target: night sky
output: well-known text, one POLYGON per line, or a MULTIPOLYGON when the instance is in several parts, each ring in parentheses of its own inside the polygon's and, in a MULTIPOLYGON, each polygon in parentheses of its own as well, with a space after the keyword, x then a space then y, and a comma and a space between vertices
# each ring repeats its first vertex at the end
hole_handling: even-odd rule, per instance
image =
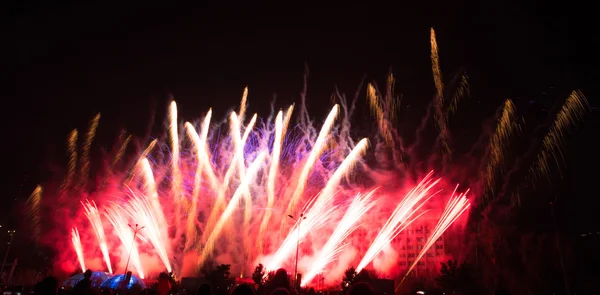
MULTIPOLYGON (((581 88, 594 107, 598 106, 597 46, 600 40, 592 30, 591 8, 582 6, 560 7, 547 4, 517 6, 513 3, 495 1, 484 5, 477 2, 445 1, 443 5, 423 0, 406 5, 378 4, 310 5, 305 2, 294 4, 239 4, 232 2, 220 6, 212 4, 190 7, 121 4, 24 4, 20 1, 1 1, 0 58, 3 140, 2 146, 3 166, 1 205, 4 212, 15 212, 11 208, 25 200, 36 184, 50 178, 50 167, 65 165, 64 145, 68 132, 74 128, 82 130, 96 113, 102 112, 98 142, 109 147, 120 128, 142 137, 153 110, 161 121, 171 93, 180 105, 180 118, 197 119, 211 106, 219 118, 238 103, 244 86, 249 85, 251 110, 266 116, 275 93, 278 108, 298 101, 305 64, 310 68, 309 107, 315 118, 323 118, 336 84, 343 93, 354 94, 363 76, 381 83, 391 67, 398 80, 397 88, 408 97, 430 100, 434 92, 429 57, 429 27, 436 28, 443 70, 448 78, 464 65, 471 78, 474 99, 490 117, 505 98, 514 98, 518 105, 526 105, 528 112, 545 114, 572 89, 581 88)), ((598 112, 593 111, 576 135, 568 138, 570 165, 566 172, 564 188, 560 190, 565 216, 574 232, 600 229, 587 223, 597 208, 598 193, 595 187, 600 146, 597 142, 598 112)), ((5 213, 0 222, 16 221, 14 214, 5 213)))

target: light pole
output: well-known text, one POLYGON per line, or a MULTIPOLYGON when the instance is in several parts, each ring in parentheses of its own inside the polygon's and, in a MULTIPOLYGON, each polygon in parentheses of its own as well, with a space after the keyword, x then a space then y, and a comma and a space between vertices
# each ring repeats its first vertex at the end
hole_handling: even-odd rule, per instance
POLYGON ((0 272, 0 275, 2 275, 4 270, 8 255, 11 248, 12 243, 14 238, 15 230, 8 230, 8 233, 10 237, 10 241, 8 242, 8 246, 4 259, 0 272))
POLYGON ((302 220, 306 219, 306 215, 305 217, 302 213, 298 219, 291 215, 287 216, 292 219, 297 221, 298 225, 297 226, 297 239, 296 256, 295 263, 294 282, 294 287, 296 290, 299 284, 297 281, 298 279, 298 263, 299 253, 300 233, 300 227, 302 220))
POLYGON ((129 227, 133 229, 134 233, 133 237, 132 242, 129 253, 128 258, 125 269, 125 275, 127 276, 129 262, 130 262, 131 255, 134 246, 137 233, 144 228, 145 228, 145 226, 139 227, 139 225, 135 223, 135 227, 129 224, 128 225, 129 227))

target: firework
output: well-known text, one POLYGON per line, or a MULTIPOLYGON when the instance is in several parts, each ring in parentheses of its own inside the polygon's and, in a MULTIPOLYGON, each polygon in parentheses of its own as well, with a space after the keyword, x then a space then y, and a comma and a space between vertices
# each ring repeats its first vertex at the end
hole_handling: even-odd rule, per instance
POLYGON ((127 214, 124 209, 117 204, 113 204, 105 210, 104 214, 112 225, 115 233, 121 242, 122 247, 127 257, 128 263, 131 259, 131 263, 134 267, 138 276, 143 279, 145 277, 140 258, 137 244, 134 238, 134 234, 131 230, 126 218, 127 214))
POLYGON ((359 195, 355 197, 343 217, 339 222, 338 225, 325 245, 320 251, 308 273, 304 276, 301 285, 305 285, 313 279, 316 275, 324 270, 325 266, 334 260, 335 256, 342 251, 345 244, 342 244, 346 239, 357 227, 357 223, 361 218, 365 214, 377 203, 370 200, 374 192, 373 191, 363 196, 359 195))
POLYGON ((403 281, 417 264, 419 261, 431 247, 454 222, 460 217, 463 212, 467 210, 470 205, 466 197, 468 190, 465 192, 455 196, 456 190, 455 189, 438 222, 431 235, 414 261, 410 266, 403 279, 395 290, 397 291, 403 281))
POLYGON ((111 164, 111 170, 114 169, 115 165, 119 162, 125 153, 126 150, 132 138, 132 136, 130 135, 125 138, 125 139, 122 143, 117 152, 111 164))
POLYGON ((451 153, 449 145, 449 132, 447 126, 447 119, 444 110, 444 87, 440 65, 437 41, 436 38, 435 31, 431 27, 430 33, 431 55, 432 70, 436 92, 434 104, 435 112, 435 117, 440 133, 439 138, 441 142, 442 151, 446 158, 450 156, 451 153))
POLYGON ((89 178, 90 162, 89 154, 90 154, 91 145, 95 137, 100 118, 100 113, 98 113, 90 123, 89 129, 84 142, 82 156, 81 160, 82 166, 81 164, 80 179, 80 184, 84 187, 86 187, 89 178))
POLYGON ((81 238, 78 230, 76 227, 72 229, 71 234, 72 243, 74 248, 75 253, 76 253, 79 264, 82 271, 86 270, 85 263, 85 261, 83 253, 83 247, 81 242, 81 238))
MULTIPOLYGON (((337 268, 330 262, 338 258, 340 268, 358 264, 357 271, 364 270, 376 257, 388 255, 383 249, 396 246, 390 242, 417 219, 439 207, 441 188, 456 186, 447 179, 473 183, 467 168, 452 163, 448 118, 456 112, 460 100, 469 94, 468 77, 462 72, 446 87, 443 81, 435 32, 431 30, 431 63, 436 96, 414 133, 416 139, 412 143, 402 137, 397 127, 400 112, 399 101, 394 95, 394 76, 388 75, 383 95, 374 83, 367 85, 366 94, 376 130, 352 129, 351 119, 357 98, 348 103, 342 94, 336 93, 335 102, 325 120, 319 123, 308 114, 305 100, 306 84, 296 115, 294 105, 261 119, 257 114, 248 116, 248 88, 244 88, 238 112, 229 112, 224 120, 213 120, 211 108, 201 121, 180 122, 176 103, 172 101, 168 108, 166 129, 162 137, 139 139, 146 145, 134 154, 128 147, 134 137, 123 134, 118 140, 106 171, 91 168, 90 150, 100 116, 93 117, 78 157, 78 130, 72 130, 67 141, 68 167, 62 184, 57 192, 49 191, 60 198, 60 203, 50 196, 41 198, 41 189, 34 191, 28 205, 34 230, 39 231, 40 219, 53 218, 63 220, 51 234, 71 232, 74 250, 59 258, 91 267, 120 273, 127 264, 139 277, 151 277, 165 270, 172 271, 179 276, 196 275, 199 267, 217 262, 232 264, 232 272, 244 274, 255 263, 264 263, 269 271, 294 265, 293 251, 297 249, 304 256, 298 271, 306 274, 303 285, 309 284, 316 274, 337 268), (423 137, 432 115, 439 134, 433 147, 423 137), (365 227, 367 240, 358 240, 353 233, 362 221, 377 225, 365 227), (438 163, 441 156, 440 178, 433 178, 430 163, 438 163), (101 249, 103 260, 93 260, 87 249, 101 249), (140 224, 145 228, 135 236, 128 224, 140 224), (92 223, 88 230, 76 230, 88 222, 92 223), (304 216, 293 224, 289 216, 304 216), (56 210, 40 210, 45 206, 61 207, 56 210), (373 136, 367 139, 357 136, 367 132, 373 136), (101 179, 104 185, 93 183, 93 179, 101 179), (418 151, 433 151, 430 156, 418 151), (116 165, 121 161, 132 166, 116 165), (444 95, 452 100, 445 104, 444 95), (444 90, 449 86, 454 94, 444 90), (372 192, 364 196, 357 192, 372 192)), ((496 174, 502 172, 505 153, 520 129, 512 102, 507 99, 491 140, 487 157, 470 156, 477 167, 485 167, 480 186, 493 193, 498 181, 496 174)), ((574 92, 566 101, 543 142, 542 150, 530 172, 547 173, 551 160, 562 157, 562 137, 574 122, 581 119, 588 103, 579 92, 574 92)), ((451 213, 443 214, 433 235, 440 237, 452 222, 451 213)), ((464 195, 453 196, 452 211, 466 208, 464 195)), ((55 249, 63 249, 60 241, 51 241, 55 249)), ((364 88, 356 92, 364 95, 364 88)))
POLYGON ((68 171, 64 181, 63 180, 62 189, 63 192, 71 187, 72 183, 73 184, 76 173, 77 159, 77 144, 78 132, 76 128, 69 134, 67 142, 67 147, 69 158, 68 167, 68 171))
POLYGON ((91 224, 94 231, 103 256, 105 262, 109 272, 113 274, 109 253, 108 247, 103 226, 99 211, 94 201, 91 202, 87 201, 82 203, 86 215, 91 224))
POLYGON ((382 250, 388 244, 403 230, 414 220, 418 217, 417 212, 425 203, 431 197, 436 194, 429 192, 441 179, 432 180, 433 170, 415 187, 410 191, 406 195, 402 201, 398 205, 375 239, 358 265, 355 271, 359 272, 369 264, 382 250))
POLYGON ((306 181, 311 170, 315 164, 315 163, 325 148, 326 147, 325 142, 326 138, 329 133, 338 114, 339 108, 337 104, 331 111, 328 116, 310 153, 303 168, 299 178, 298 183, 290 201, 287 209, 285 214, 293 214, 293 211, 297 211, 296 206, 298 200, 301 196, 304 191, 306 185, 306 181))
POLYGON ((40 208, 43 189, 40 185, 38 185, 27 200, 27 210, 26 217, 30 220, 33 233, 32 237, 35 241, 39 237, 41 230, 41 208, 40 208))
POLYGON ((460 75, 460 79, 457 86, 451 101, 450 105, 447 112, 447 116, 455 114, 458 108, 459 103, 464 97, 468 97, 470 94, 469 77, 465 74, 467 73, 463 73, 460 75))
POLYGON ((562 106, 550 128, 543 140, 541 149, 530 171, 536 177, 544 175, 549 176, 551 168, 550 161, 554 160, 559 172, 564 160, 564 144, 563 139, 566 132, 575 124, 582 120, 585 114, 589 109, 589 104, 587 100, 580 91, 573 91, 562 106))
POLYGON ((501 116, 498 120, 498 123, 494 134, 489 145, 490 152, 489 161, 485 173, 485 189, 493 192, 496 171, 500 168, 504 158, 504 154, 511 140, 521 128, 516 118, 516 111, 514 105, 510 99, 506 99, 501 116))

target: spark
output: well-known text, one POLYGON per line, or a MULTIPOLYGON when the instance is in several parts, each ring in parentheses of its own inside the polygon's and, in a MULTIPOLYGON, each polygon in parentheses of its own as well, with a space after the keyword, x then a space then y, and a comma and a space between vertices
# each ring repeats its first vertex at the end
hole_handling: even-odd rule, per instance
POLYGON ((95 203, 96 202, 85 201, 87 202, 80 202, 83 206, 87 217, 91 224, 97 239, 106 265, 108 269, 109 273, 113 273, 110 259, 109 252, 104 230, 99 211, 95 203))
POLYGON ((355 270, 359 272, 367 266, 382 250, 388 244, 403 230, 413 221, 420 216, 415 213, 435 194, 430 192, 435 185, 439 183, 440 179, 432 180, 433 171, 431 171, 419 184, 409 191, 398 205, 388 220, 381 229, 355 270))
POLYGON ((402 280, 395 290, 397 291, 401 284, 418 262, 433 245, 452 224, 469 208, 470 204, 466 197, 468 190, 465 192, 455 196, 458 185, 454 191, 439 220, 431 235, 428 239, 423 248, 410 266, 402 280))
POLYGON ((115 165, 118 163, 125 153, 126 150, 132 138, 132 136, 130 135, 128 136, 127 136, 118 150, 111 164, 111 170, 114 169, 115 165))
POLYGON ((71 230, 72 243, 77 256, 78 261, 80 265, 82 271, 86 270, 85 264, 85 260, 83 254, 83 247, 81 241, 80 235, 78 230, 76 227, 71 230))
POLYGON ((564 136, 574 125, 581 121, 590 108, 589 103, 583 94, 579 91, 573 91, 563 104, 548 132, 543 140, 541 149, 530 171, 536 178, 545 175, 549 178, 550 172, 550 163, 553 159, 560 173, 560 169, 565 160, 564 143, 564 136))
POLYGON ((498 120, 494 134, 489 145, 489 160, 485 172, 485 188, 493 193, 493 187, 495 180, 496 172, 499 168, 501 170, 505 152, 513 137, 519 132, 521 127, 516 119, 516 110, 514 105, 510 99, 506 99, 501 116, 498 120))
POLYGON ((291 214, 295 211, 297 211, 296 206, 300 197, 304 191, 306 184, 307 178, 315 163, 326 147, 326 138, 329 134, 339 111, 339 106, 335 105, 331 111, 322 127, 318 137, 305 163, 298 181, 298 183, 286 210, 286 214, 291 214))
POLYGON ((41 231, 41 201, 43 193, 43 189, 41 185, 38 185, 27 200, 27 219, 29 219, 31 223, 33 234, 32 232, 32 237, 35 241, 39 238, 41 231))
POLYGON ((251 165, 246 176, 232 197, 225 210, 221 215, 219 219, 214 227, 210 233, 203 252, 199 261, 200 265, 208 255, 211 250, 213 249, 215 241, 219 236, 225 224, 229 219, 231 215, 237 206, 240 198, 244 190, 248 189, 247 188, 253 180, 259 169, 263 163, 266 154, 263 152, 258 156, 251 165))
POLYGON ((129 226, 125 217, 127 214, 123 208, 117 204, 113 204, 107 208, 103 213, 112 225, 115 233, 121 242, 123 248, 131 260, 131 262, 140 278, 144 279, 145 277, 141 263, 138 250, 137 243, 134 239, 134 236, 129 226))
POLYGON ((100 113, 98 113, 90 123, 90 124, 83 148, 82 156, 81 163, 82 161, 80 180, 81 185, 84 187, 86 186, 89 177, 90 161, 89 155, 92 143, 95 137, 100 118, 100 113))
POLYGON ((372 191, 364 196, 357 195, 352 202, 331 236, 326 243, 321 249, 318 255, 314 260, 309 272, 304 276, 301 285, 303 286, 310 282, 313 278, 324 270, 325 266, 334 260, 336 256, 341 252, 346 244, 341 243, 356 230, 358 226, 355 224, 377 203, 370 200, 375 191, 372 191))
POLYGON ((63 183, 62 187, 63 191, 70 188, 73 183, 76 174, 77 158, 78 158, 77 151, 77 146, 78 132, 75 128, 69 135, 67 142, 67 149, 69 157, 68 168, 67 174, 63 183))
POLYGON ((129 201, 123 204, 122 209, 136 224, 142 224, 146 227, 141 231, 141 235, 150 241, 168 272, 172 271, 166 247, 168 244, 164 237, 164 233, 167 229, 165 226, 160 224, 159 219, 155 216, 153 207, 149 201, 145 197, 137 195, 132 191, 130 189, 130 194, 131 196, 129 201))
POLYGON ((448 161, 448 159, 451 155, 449 144, 450 135, 447 126, 447 119, 443 110, 444 106, 444 87, 440 65, 437 41, 434 29, 431 27, 430 33, 431 55, 432 70, 436 92, 434 104, 435 108, 435 118, 440 132, 439 139, 441 140, 442 150, 445 156, 445 161, 448 161))
POLYGON ((461 100, 466 97, 470 96, 470 91, 469 78, 466 73, 464 73, 460 76, 460 80, 452 97, 452 99, 450 105, 448 109, 447 116, 455 114, 458 108, 458 105, 461 100))

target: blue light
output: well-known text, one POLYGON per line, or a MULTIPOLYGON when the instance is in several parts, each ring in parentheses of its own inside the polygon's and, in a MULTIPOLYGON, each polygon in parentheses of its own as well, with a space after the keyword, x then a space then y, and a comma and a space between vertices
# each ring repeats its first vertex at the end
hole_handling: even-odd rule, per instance
MULTIPOLYGON (((119 289, 121 283, 126 277, 126 275, 122 274, 118 275, 116 275, 109 279, 103 282, 100 287, 102 288, 119 289)), ((130 289, 134 286, 133 285, 137 284, 139 285, 141 289, 145 289, 146 287, 145 283, 139 278, 136 276, 132 275, 131 278, 126 287, 126 289, 130 289)))
MULTIPOLYGON (((92 287, 95 288, 100 287, 101 284, 110 278, 111 275, 109 273, 101 272, 92 272, 91 281, 92 287)), ((71 277, 64 281, 62 286, 68 289, 72 288, 80 281, 84 278, 84 274, 82 273, 71 277)))

